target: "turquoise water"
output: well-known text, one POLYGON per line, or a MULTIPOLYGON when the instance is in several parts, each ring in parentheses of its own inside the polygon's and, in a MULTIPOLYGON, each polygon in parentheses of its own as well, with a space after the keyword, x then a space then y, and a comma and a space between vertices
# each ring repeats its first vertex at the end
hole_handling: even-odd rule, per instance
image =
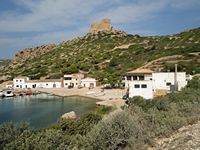
POLYGON ((56 122, 61 115, 67 112, 74 111, 78 116, 82 114, 90 111, 94 108, 95 104, 95 101, 87 98, 81 97, 64 97, 66 98, 51 95, 43 94, 38 94, 40 95, 32 96, 17 97, 0 99, 0 123, 13 121, 11 122, 20 122, 24 121, 29 123, 30 127, 37 128, 47 127, 48 126, 56 122))

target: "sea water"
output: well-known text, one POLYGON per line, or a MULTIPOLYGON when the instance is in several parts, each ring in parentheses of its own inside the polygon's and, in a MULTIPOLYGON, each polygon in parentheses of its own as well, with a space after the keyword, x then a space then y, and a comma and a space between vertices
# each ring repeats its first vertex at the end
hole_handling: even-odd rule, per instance
POLYGON ((76 115, 80 116, 81 114, 86 113, 92 111, 92 109, 94 109, 96 101, 92 99, 81 97, 61 97, 52 95, 45 94, 41 94, 37 95, 27 96, 7 98, 0 99, 0 124, 6 122, 12 122, 16 123, 23 122, 28 122, 31 128, 41 128, 46 127, 56 122, 63 114, 71 111, 75 111, 76 115))

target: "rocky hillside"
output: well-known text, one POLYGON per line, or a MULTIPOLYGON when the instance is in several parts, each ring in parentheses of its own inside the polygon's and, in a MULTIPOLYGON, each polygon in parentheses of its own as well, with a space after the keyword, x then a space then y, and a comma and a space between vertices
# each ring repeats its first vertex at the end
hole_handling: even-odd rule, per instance
POLYGON ((160 139, 157 142, 157 146, 153 149, 158 150, 168 150, 172 149, 181 150, 199 150, 200 146, 200 141, 199 143, 200 135, 200 122, 197 123, 192 125, 191 125, 180 128, 177 133, 173 134, 172 136, 168 138, 160 139))
POLYGON ((79 37, 72 40, 62 42, 58 45, 50 45, 27 49, 16 54, 16 56, 12 63, 4 70, 3 74, 15 76, 18 75, 27 75, 33 78, 33 79, 42 77, 51 78, 57 78, 63 76, 63 74, 68 73, 82 72, 98 79, 103 82, 113 83, 119 80, 121 75, 128 71, 145 65, 155 70, 161 70, 168 71, 173 70, 174 63, 178 63, 179 71, 185 71, 192 74, 200 73, 200 28, 189 30, 178 34, 166 36, 154 36, 144 37, 137 35, 131 35, 124 32, 113 29, 109 19, 104 19, 103 21, 92 25, 89 33, 82 37, 79 37))
POLYGON ((38 55, 42 55, 54 49, 57 46, 54 44, 48 44, 50 45, 45 45, 39 46, 32 48, 27 48, 15 54, 15 57, 12 63, 14 64, 12 65, 17 65, 17 64, 25 62, 26 60, 31 59, 38 56, 38 55))

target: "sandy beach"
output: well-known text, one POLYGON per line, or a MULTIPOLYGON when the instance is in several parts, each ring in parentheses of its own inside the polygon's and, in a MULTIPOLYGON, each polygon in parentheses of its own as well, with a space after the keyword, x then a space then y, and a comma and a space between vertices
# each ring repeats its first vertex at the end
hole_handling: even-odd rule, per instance
POLYGON ((54 94, 54 95, 63 96, 80 96, 96 99, 100 100, 96 103, 100 105, 113 106, 119 108, 125 104, 125 102, 122 98, 123 94, 124 96, 126 92, 126 90, 122 89, 104 89, 102 92, 102 89, 98 87, 97 87, 93 89, 84 88, 80 89, 74 88, 70 89, 66 88, 52 88, 48 89, 42 88, 34 89, 37 91, 54 94))

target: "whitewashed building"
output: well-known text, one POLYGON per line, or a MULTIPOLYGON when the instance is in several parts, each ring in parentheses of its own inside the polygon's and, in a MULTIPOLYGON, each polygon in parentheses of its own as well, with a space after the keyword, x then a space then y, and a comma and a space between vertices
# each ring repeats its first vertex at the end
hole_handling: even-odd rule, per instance
POLYGON ((22 89, 26 88, 26 83, 29 79, 29 78, 24 76, 20 76, 13 79, 13 85, 15 89, 19 89, 18 88, 22 89))
POLYGON ((96 87, 97 83, 97 80, 96 79, 87 77, 88 78, 84 78, 84 74, 71 74, 67 75, 64 75, 64 87, 70 87, 68 86, 74 87, 76 88, 80 86, 81 87, 93 88, 96 87))
POLYGON ((34 88, 61 88, 62 86, 62 81, 63 83, 62 79, 52 79, 36 80, 29 80, 29 78, 27 77, 17 77, 13 79, 13 85, 15 89, 19 89, 34 88))
POLYGON ((174 91, 178 90, 179 91, 184 87, 187 85, 186 74, 185 72, 153 72, 152 70, 146 69, 137 69, 130 72, 128 72, 124 78, 125 87, 128 88, 129 92, 129 97, 137 96, 141 96, 145 98, 146 99, 152 99, 154 96, 168 93, 174 91))
POLYGON ((82 79, 81 80, 81 86, 83 87, 92 88, 96 87, 97 81, 96 79, 92 78, 88 78, 90 77, 82 79))
POLYGON ((152 76, 154 83, 154 88, 157 89, 161 89, 169 91, 172 91, 177 90, 175 89, 173 88, 177 88, 178 92, 179 91, 184 87, 187 85, 186 74, 185 72, 176 72, 178 73, 172 72, 156 72, 158 73, 153 73, 152 76), (178 86, 176 87, 175 87, 175 83, 178 86))
POLYGON ((62 80, 60 79, 47 79, 43 80, 30 80, 26 82, 26 88, 61 88, 62 86, 62 80))
POLYGON ((69 87, 69 86, 73 87, 77 87, 81 85, 81 81, 84 77, 84 75, 82 74, 66 74, 68 75, 64 75, 64 87, 69 87))

